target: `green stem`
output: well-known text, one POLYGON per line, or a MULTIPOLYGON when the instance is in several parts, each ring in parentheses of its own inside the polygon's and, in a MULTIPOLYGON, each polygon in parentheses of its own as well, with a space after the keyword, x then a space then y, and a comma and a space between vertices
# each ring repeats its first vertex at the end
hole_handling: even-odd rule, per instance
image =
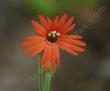
POLYGON ((50 87, 51 79, 51 74, 50 69, 47 69, 45 76, 45 91, 50 91, 50 87))
POLYGON ((43 68, 41 63, 39 61, 39 91, 43 91, 43 68))
POLYGON ((51 80, 52 79, 56 71, 56 67, 55 67, 53 72, 51 76, 51 80))
POLYGON ((51 80, 53 77, 56 71, 56 66, 53 72, 51 72, 49 67, 48 67, 45 74, 45 91, 50 91, 51 80))

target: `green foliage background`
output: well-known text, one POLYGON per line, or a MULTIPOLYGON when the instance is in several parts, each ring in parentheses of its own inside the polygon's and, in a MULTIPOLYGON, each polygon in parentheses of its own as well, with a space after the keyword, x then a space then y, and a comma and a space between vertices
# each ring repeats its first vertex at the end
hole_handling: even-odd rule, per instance
POLYGON ((36 12, 47 15, 52 15, 58 12, 59 13, 67 11, 65 12, 71 12, 75 9, 73 8, 90 8, 95 6, 97 2, 97 0, 24 0, 25 5, 26 5, 34 11, 38 11, 36 12))

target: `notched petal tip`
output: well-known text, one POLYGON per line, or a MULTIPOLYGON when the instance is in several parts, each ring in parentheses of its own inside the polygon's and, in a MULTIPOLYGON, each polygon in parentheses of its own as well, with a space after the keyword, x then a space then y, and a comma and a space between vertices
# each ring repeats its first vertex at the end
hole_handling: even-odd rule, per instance
POLYGON ((74 20, 74 16, 71 16, 68 20, 67 22, 71 24, 74 20))
POLYGON ((33 18, 32 21, 31 21, 33 26, 36 27, 39 25, 37 23, 33 18))
POLYGON ((26 45, 23 43, 18 44, 22 47, 24 47, 26 45))
POLYGON ((87 46, 87 43, 86 42, 82 42, 82 46, 87 46))
POLYGON ((68 13, 64 13, 63 15, 68 16, 68 13))
POLYGON ((21 47, 27 47, 25 46, 30 45, 26 42, 23 42, 19 44, 21 47))
POLYGON ((79 54, 78 53, 74 53, 74 56, 78 56, 79 54))
POLYGON ((52 22, 51 18, 47 16, 46 17, 48 21, 48 22, 52 22))
POLYGON ((66 18, 69 16, 67 15, 69 14, 65 13, 61 16, 61 19, 66 18))
POLYGON ((59 25, 62 26, 65 22, 68 16, 66 13, 62 16, 61 17, 59 21, 59 25))
POLYGON ((33 18, 31 22, 33 23, 31 24, 35 24, 35 22, 36 22, 33 18))
POLYGON ((73 44, 80 46, 84 46, 85 48, 86 44, 86 43, 80 40, 73 40, 73 44))

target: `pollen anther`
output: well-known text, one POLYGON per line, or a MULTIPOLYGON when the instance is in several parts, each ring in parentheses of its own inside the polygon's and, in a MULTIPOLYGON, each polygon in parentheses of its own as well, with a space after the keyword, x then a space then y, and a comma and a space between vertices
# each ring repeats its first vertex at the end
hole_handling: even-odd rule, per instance
POLYGON ((52 32, 48 33, 48 37, 46 38, 51 42, 55 42, 58 38, 60 35, 60 33, 56 31, 50 31, 52 32))
POLYGON ((55 31, 53 31, 48 34, 49 38, 50 36, 55 37, 60 36, 60 33, 55 31))

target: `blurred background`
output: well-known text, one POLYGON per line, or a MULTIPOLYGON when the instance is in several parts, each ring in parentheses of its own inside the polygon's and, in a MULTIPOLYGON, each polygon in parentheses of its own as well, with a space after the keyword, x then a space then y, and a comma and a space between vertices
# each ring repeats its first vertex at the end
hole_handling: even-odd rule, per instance
POLYGON ((51 89, 51 91, 110 91, 110 1, 108 0, 0 0, 0 91, 38 91, 38 79, 37 74, 38 70, 37 68, 37 64, 39 60, 39 55, 34 58, 30 58, 27 56, 22 54, 23 49, 19 46, 20 42, 23 41, 26 36, 36 34, 32 31, 32 27, 31 20, 33 18, 37 20, 36 16, 40 14, 53 18, 57 15, 62 16, 65 12, 69 14, 69 16, 75 16, 75 22, 77 22, 77 26, 75 30, 71 32, 73 33, 71 34, 79 34, 84 36, 84 41, 86 41, 88 46, 86 48, 86 52, 81 54, 80 55, 75 57, 70 55, 65 52, 61 52, 61 64, 52 80, 51 89))

